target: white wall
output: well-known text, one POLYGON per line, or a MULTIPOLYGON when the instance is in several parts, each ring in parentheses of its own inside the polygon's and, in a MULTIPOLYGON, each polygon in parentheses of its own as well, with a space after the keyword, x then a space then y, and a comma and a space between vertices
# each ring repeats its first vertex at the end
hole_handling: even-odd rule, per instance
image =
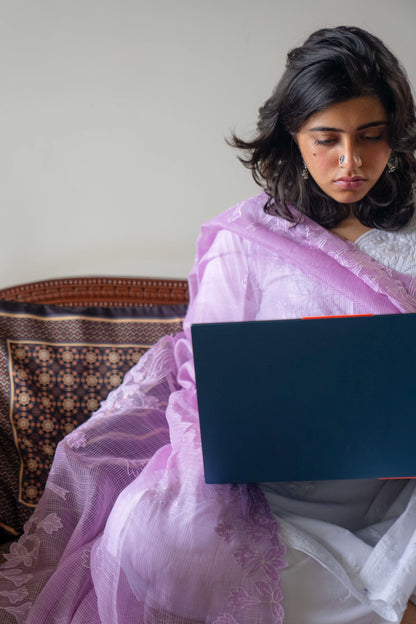
POLYGON ((416 85, 416 60, 413 46, 416 23, 416 0, 189 0, 0 0, 0 195, 2 219, 0 288, 38 279, 80 275, 121 275, 186 277, 191 265, 200 223, 258 189, 222 138, 233 128, 244 135, 254 129, 259 105, 268 97, 283 68, 287 50, 301 43, 310 32, 325 25, 353 24, 361 26, 380 36, 396 53, 407 68, 412 83, 416 85))

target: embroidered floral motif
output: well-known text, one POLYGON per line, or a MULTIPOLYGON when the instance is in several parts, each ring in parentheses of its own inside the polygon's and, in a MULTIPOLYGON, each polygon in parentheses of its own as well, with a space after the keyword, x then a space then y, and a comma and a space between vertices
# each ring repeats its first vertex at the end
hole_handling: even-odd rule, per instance
POLYGON ((276 584, 267 582, 259 582, 255 584, 259 594, 259 595, 264 601, 268 601, 274 605, 280 605, 282 598, 282 593, 280 589, 276 584))
POLYGON ((25 574, 19 569, 8 569, 7 572, 2 572, 0 569, 0 578, 4 578, 8 580, 13 583, 17 588, 25 584, 34 577, 32 574, 25 574))
POLYGON ((5 610, 9 613, 15 616, 16 620, 17 620, 18 624, 23 624, 25 623, 31 607, 32 603, 28 602, 24 604, 16 607, 7 607, 5 610))
POLYGON ((14 604, 18 602, 23 600, 28 597, 28 593, 27 590, 22 588, 23 589, 19 589, 10 591, 0 591, 0 596, 6 596, 11 603, 14 604))
POLYGON ((55 484, 49 479, 47 482, 46 487, 51 490, 60 497, 64 500, 66 500, 66 497, 69 492, 69 490, 63 488, 55 484))
POLYGON ((281 606, 282 594, 279 587, 280 575, 280 570, 288 565, 284 562, 285 547, 278 542, 278 526, 261 494, 251 490, 248 495, 253 499, 240 518, 240 522, 232 525, 228 522, 221 522, 216 529, 217 534, 223 538, 229 545, 236 537, 241 545, 234 551, 233 556, 238 565, 245 571, 248 577, 260 576, 264 580, 255 582, 254 587, 254 593, 241 586, 230 592, 227 598, 227 605, 236 614, 241 614, 244 610, 264 604, 269 606, 273 624, 281 624, 283 620, 283 610, 281 606))
POLYGON ((61 520, 56 513, 50 513, 46 518, 38 523, 38 527, 41 528, 49 535, 63 527, 61 520))
POLYGON ((252 606, 260 605, 260 601, 258 597, 254 597, 249 595, 247 591, 242 587, 241 587, 230 593, 227 599, 227 604, 233 608, 246 608, 252 606))
POLYGON ((65 440, 69 447, 75 450, 81 449, 86 447, 87 441, 86 435, 82 428, 78 428, 68 435, 65 440))
POLYGON ((281 566, 282 559, 285 553, 284 547, 280 546, 278 548, 274 547, 271 548, 265 552, 256 552, 248 548, 241 548, 234 553, 234 556, 241 568, 246 569, 250 575, 254 574, 260 571, 264 573, 268 578, 278 582, 280 578, 279 570, 281 566))
POLYGON ((101 408, 83 427, 89 426, 95 418, 104 418, 110 412, 114 414, 125 411, 129 402, 133 409, 139 408, 156 409, 165 407, 167 398, 152 392, 154 388, 166 380, 168 387, 176 371, 176 366, 173 351, 173 340, 171 336, 165 336, 142 356, 137 364, 126 374, 123 384, 109 394, 106 400, 102 403, 101 408), (140 393, 136 392, 139 384, 140 388, 140 393))
POLYGON ((4 556, 7 561, 3 566, 5 568, 18 566, 22 564, 26 567, 30 567, 33 560, 33 556, 34 552, 27 549, 22 540, 11 544, 9 553, 4 555, 4 556))
MULTIPOLYGON (((36 511, 26 523, 24 527, 25 532, 18 541, 11 545, 9 553, 4 554, 5 562, 2 566, 0 572, 0 577, 10 582, 17 589, 3 590, 0 592, 0 596, 4 597, 13 605, 28 598, 29 595, 27 590, 24 586, 33 578, 32 574, 24 573, 22 568, 31 568, 38 556, 40 544, 40 539, 36 532, 39 531, 51 535, 63 527, 62 521, 56 513, 50 513, 44 519, 39 519, 36 511)), ((14 616, 18 622, 23 624, 26 620, 31 605, 30 601, 20 605, 3 607, 7 612, 14 616)))

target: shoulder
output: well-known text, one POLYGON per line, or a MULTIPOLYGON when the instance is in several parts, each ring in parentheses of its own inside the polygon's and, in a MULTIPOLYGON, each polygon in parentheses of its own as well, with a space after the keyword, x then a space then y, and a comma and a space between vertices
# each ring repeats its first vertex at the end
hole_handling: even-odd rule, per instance
POLYGON ((309 248, 316 246, 322 247, 322 240, 338 238, 305 215, 299 213, 295 207, 291 206, 292 212, 297 213, 299 220, 295 223, 277 215, 266 213, 265 206, 269 196, 264 192, 239 202, 202 225, 199 238, 199 246, 208 247, 219 237, 232 241, 237 237, 241 240, 252 245, 275 251, 290 246, 295 254, 298 246, 309 248))
POLYGON ((196 247, 197 251, 196 261, 210 253, 218 252, 220 247, 223 251, 227 247, 233 247, 238 246, 246 239, 245 232, 254 227, 257 222, 265 215, 264 210, 264 206, 267 200, 267 195, 262 193, 239 202, 201 225, 196 247))
POLYGON ((286 235, 296 228, 292 228, 294 224, 278 216, 269 214, 265 212, 265 206, 269 196, 264 192, 259 194, 239 202, 211 219, 202 225, 200 234, 200 238, 212 239, 222 233, 228 233, 231 239, 233 235, 237 235, 244 239, 256 240, 255 232, 266 232, 286 235))
POLYGON ((200 231, 209 230, 217 230, 221 229, 226 230, 234 229, 231 225, 239 224, 245 227, 251 223, 257 222, 264 214, 264 207, 268 198, 266 194, 263 192, 249 198, 242 200, 203 224, 200 231))

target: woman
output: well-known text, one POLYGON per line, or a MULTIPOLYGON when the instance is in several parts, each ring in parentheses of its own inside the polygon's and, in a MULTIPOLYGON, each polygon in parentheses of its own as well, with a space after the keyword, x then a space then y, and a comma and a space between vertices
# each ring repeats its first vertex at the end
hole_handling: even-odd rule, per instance
POLYGON ((411 622, 411 611, 404 612, 416 586, 416 495, 413 481, 360 481, 223 486, 204 484, 190 330, 193 322, 244 320, 361 313, 399 313, 416 311, 414 198, 416 129, 414 107, 408 83, 396 59, 377 38, 357 28, 342 27, 315 32, 302 47, 289 53, 286 71, 274 94, 261 109, 257 136, 250 143, 234 137, 233 144, 249 154, 243 159, 265 192, 228 210, 201 228, 196 261, 190 276, 191 300, 182 335, 162 340, 146 354, 90 421, 65 438, 58 448, 44 496, 0 572, 2 612, 12 621, 31 622, 192 624, 295 623, 380 624, 386 622, 411 622))

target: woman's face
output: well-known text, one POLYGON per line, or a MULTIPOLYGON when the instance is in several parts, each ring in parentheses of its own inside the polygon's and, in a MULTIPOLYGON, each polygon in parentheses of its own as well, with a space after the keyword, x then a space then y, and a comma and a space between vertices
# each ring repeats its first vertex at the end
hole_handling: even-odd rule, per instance
POLYGON ((362 199, 372 188, 383 173, 391 152, 388 141, 388 117, 384 107, 377 96, 362 96, 344 102, 333 104, 323 111, 311 115, 301 127, 295 138, 309 173, 321 189, 330 197, 341 203, 353 203, 362 199))

